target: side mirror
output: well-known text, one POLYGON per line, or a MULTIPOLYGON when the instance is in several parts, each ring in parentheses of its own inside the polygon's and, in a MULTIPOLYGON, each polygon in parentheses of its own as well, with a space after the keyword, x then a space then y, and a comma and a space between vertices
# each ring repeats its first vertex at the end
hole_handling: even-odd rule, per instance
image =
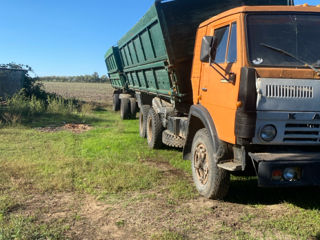
POLYGON ((202 40, 201 52, 200 57, 200 61, 205 63, 209 63, 210 61, 210 59, 212 63, 215 59, 217 47, 217 40, 215 36, 204 36, 202 40))

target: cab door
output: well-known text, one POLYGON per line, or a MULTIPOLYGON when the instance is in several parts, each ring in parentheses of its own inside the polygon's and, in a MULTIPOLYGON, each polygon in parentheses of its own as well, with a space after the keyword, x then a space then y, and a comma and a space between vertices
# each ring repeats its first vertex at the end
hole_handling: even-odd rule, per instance
POLYGON ((199 103, 203 105, 209 112, 214 122, 219 138, 224 141, 235 144, 236 140, 234 131, 237 106, 240 75, 242 60, 240 52, 241 46, 241 33, 240 16, 226 19, 220 20, 209 25, 207 29, 207 36, 215 36, 218 41, 215 63, 225 70, 220 69, 216 64, 212 66, 208 63, 202 63, 202 67, 199 94, 200 98, 199 103), (236 75, 233 83, 224 78, 221 74, 229 78, 229 73, 233 73, 236 75))

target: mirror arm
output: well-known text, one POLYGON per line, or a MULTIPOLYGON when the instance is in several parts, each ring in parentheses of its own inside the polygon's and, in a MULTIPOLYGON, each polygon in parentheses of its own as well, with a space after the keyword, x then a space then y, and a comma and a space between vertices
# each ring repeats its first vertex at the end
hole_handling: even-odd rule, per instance
POLYGON ((209 62, 210 66, 222 77, 223 77, 223 79, 230 83, 234 84, 235 82, 235 74, 231 72, 232 73, 228 73, 229 77, 230 78, 228 78, 219 71, 213 64, 217 65, 219 68, 225 72, 226 72, 226 69, 225 69, 218 64, 219 63, 213 62, 212 62, 210 58, 209 62))

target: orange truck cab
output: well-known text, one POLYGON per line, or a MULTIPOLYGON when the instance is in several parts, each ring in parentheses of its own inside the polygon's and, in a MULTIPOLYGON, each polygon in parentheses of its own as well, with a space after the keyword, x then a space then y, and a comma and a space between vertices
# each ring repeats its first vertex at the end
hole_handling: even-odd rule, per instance
POLYGON ((243 6, 222 13, 202 23, 197 31, 192 72, 193 105, 189 114, 189 130, 184 151, 185 158, 192 161, 194 181, 200 193, 209 198, 221 198, 226 194, 229 178, 229 173, 253 171, 258 177, 259 186, 291 186, 320 185, 320 40, 320 7, 298 6, 265 6, 253 7, 243 6))

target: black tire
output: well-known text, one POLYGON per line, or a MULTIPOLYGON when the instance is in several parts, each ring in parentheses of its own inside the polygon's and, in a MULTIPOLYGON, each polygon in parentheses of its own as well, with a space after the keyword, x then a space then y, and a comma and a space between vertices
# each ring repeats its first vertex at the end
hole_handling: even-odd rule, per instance
POLYGON ((161 148, 163 144, 162 141, 162 137, 163 127, 159 116, 155 111, 153 108, 150 108, 147 119, 147 129, 146 127, 147 133, 147 141, 150 149, 157 149, 161 148))
POLYGON ((177 136, 169 131, 170 130, 164 130, 162 134, 162 142, 166 145, 172 147, 179 148, 183 148, 185 144, 185 139, 184 139, 179 136, 177 136))
POLYGON ((136 119, 137 107, 137 103, 135 99, 136 98, 130 98, 130 105, 131 117, 132 119, 136 119))
POLYGON ((129 98, 122 98, 121 101, 121 105, 120 109, 121 119, 123 120, 130 119, 131 115, 130 106, 130 102, 129 98))
POLYGON ((113 96, 113 111, 119 111, 120 109, 120 101, 121 103, 119 96, 119 94, 118 93, 114 93, 113 96))
POLYGON ((140 110, 139 119, 139 133, 142 138, 146 138, 147 137, 146 133, 147 123, 147 119, 148 113, 150 109, 150 106, 148 105, 142 105, 140 110))
POLYGON ((204 128, 199 130, 196 134, 193 140, 192 147, 192 173, 194 182, 199 193, 203 196, 210 199, 223 199, 227 194, 229 189, 230 181, 230 173, 227 171, 218 167, 215 160, 215 154, 217 151, 219 143, 217 137, 215 137, 213 147, 212 145, 208 131, 204 128))

